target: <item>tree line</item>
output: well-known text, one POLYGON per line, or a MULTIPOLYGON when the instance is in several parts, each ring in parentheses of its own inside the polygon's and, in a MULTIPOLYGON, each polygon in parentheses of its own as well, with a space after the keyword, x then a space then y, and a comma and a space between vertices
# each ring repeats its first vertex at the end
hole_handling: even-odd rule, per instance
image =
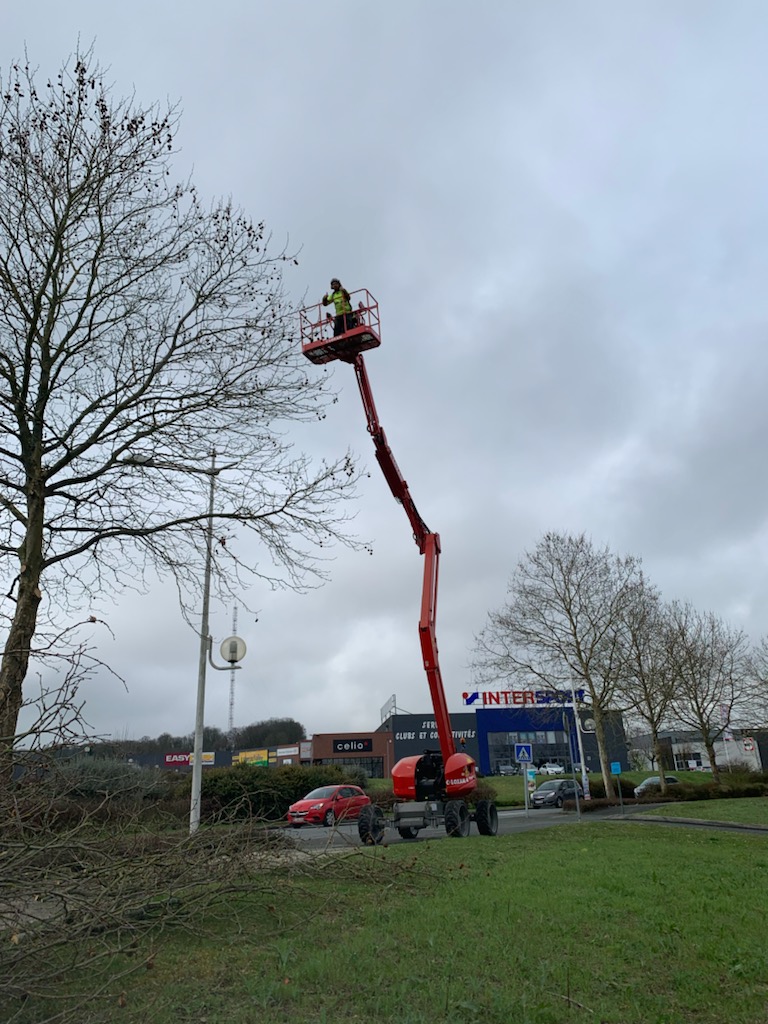
POLYGON ((765 719, 768 690, 768 637, 753 644, 745 633, 713 612, 699 610, 688 602, 664 600, 658 588, 648 579, 637 556, 619 556, 606 547, 598 547, 584 534, 548 532, 521 557, 509 581, 504 605, 488 614, 487 622, 476 637, 471 667, 479 684, 512 679, 552 690, 583 689, 591 708, 606 796, 613 797, 614 790, 606 744, 607 714, 618 711, 649 733, 654 757, 661 764, 661 735, 668 728, 687 728, 699 734, 711 764, 714 782, 720 779, 714 743, 741 720, 755 726, 765 719))
MULTIPOLYGON (((307 739, 305 726, 291 717, 275 717, 237 728, 230 733, 215 726, 205 726, 203 733, 203 747, 205 751, 256 749, 293 744, 307 739)), ((174 734, 164 732, 156 737, 126 738, 105 742, 89 743, 89 750, 93 755, 128 756, 135 754, 165 753, 173 751, 192 750, 194 733, 174 734)))

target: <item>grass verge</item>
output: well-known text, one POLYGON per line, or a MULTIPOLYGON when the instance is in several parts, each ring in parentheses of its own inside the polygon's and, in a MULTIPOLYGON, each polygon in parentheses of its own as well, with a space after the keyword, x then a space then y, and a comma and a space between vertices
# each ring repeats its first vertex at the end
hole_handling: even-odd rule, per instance
POLYGON ((710 801, 678 802, 651 809, 647 813, 660 817, 690 818, 705 821, 717 821, 751 825, 763 825, 768 827, 768 798, 761 797, 734 799, 721 799, 710 801))
MULTIPOLYGON (((148 965, 94 1005, 82 1021, 145 1024, 194 1021, 198 1024, 348 1024, 365 1021, 380 1024, 553 1024, 723 1024, 758 1024, 768 1018, 768 954, 764 939, 768 846, 761 836, 589 822, 506 837, 428 841, 264 865, 270 884, 251 896, 236 896, 221 913, 195 919, 132 951, 148 965)), ((19 1024, 33 1021, 32 1008, 20 1008, 19 1024)))

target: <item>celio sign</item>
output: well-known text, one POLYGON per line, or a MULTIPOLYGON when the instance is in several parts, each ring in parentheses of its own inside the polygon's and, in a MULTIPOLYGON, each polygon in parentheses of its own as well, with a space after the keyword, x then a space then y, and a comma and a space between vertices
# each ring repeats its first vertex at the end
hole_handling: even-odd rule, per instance
POLYGON ((359 753, 372 752, 373 748, 373 742, 371 738, 363 738, 361 739, 334 739, 332 743, 333 752, 338 754, 347 753, 351 753, 355 754, 359 753))

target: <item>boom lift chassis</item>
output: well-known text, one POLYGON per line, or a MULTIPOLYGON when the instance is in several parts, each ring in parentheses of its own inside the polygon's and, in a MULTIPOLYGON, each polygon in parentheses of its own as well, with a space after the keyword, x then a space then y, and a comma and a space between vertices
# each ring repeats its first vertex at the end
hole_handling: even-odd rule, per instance
MULTIPOLYGON (((405 510, 419 551, 425 557, 419 627, 421 651, 434 711, 440 750, 427 750, 422 754, 403 758, 391 769, 395 801, 390 822, 404 839, 415 839, 421 829, 444 826, 449 836, 466 837, 474 820, 481 835, 495 835, 498 827, 497 809, 491 800, 472 800, 477 785, 475 763, 469 755, 456 749, 439 664, 436 634, 436 613, 440 547, 439 535, 429 530, 419 513, 381 427, 362 352, 380 346, 378 304, 366 289, 351 294, 358 302, 356 311, 349 316, 346 333, 328 337, 329 321, 318 304, 301 311, 300 318, 303 354, 317 364, 339 359, 353 365, 376 457, 392 494, 405 510)), ((358 822, 359 837, 367 845, 380 843, 384 836, 386 822, 381 807, 371 805, 363 809, 358 822)))

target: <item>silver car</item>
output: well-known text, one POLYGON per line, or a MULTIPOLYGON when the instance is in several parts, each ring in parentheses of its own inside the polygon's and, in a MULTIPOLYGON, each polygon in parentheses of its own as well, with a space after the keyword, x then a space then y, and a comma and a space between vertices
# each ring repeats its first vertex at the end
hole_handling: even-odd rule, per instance
POLYGON ((563 766, 559 764, 551 762, 547 762, 538 769, 539 774, 550 775, 560 775, 564 774, 565 770, 563 766))

